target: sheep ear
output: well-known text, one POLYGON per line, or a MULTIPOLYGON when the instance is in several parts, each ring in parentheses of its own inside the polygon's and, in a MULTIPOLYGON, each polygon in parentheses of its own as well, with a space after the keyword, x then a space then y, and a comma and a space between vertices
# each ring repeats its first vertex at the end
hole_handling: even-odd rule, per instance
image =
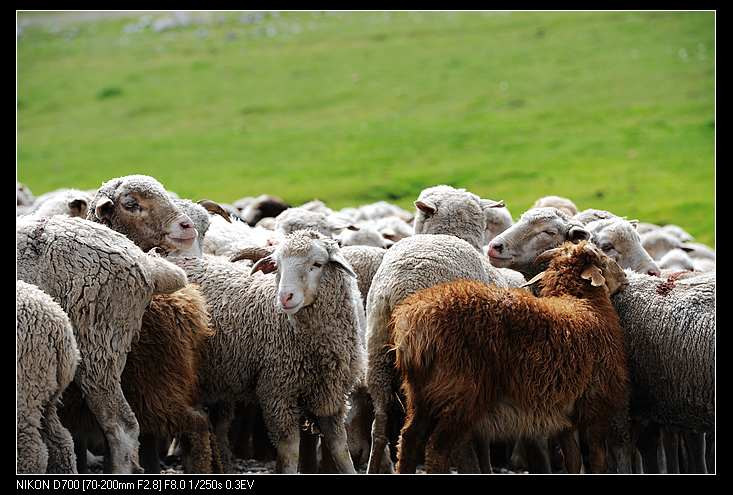
POLYGON ((112 215, 114 207, 114 203, 110 198, 106 196, 102 196, 97 200, 95 208, 95 216, 99 219, 109 219, 112 215))
POLYGON ((251 272, 251 274, 260 271, 265 274, 271 273, 277 270, 277 266, 275 260, 270 256, 262 258, 253 265, 251 272))
POLYGON ((209 212, 213 214, 217 214, 222 217, 228 222, 231 223, 230 214, 225 210, 217 203, 213 201, 207 199, 203 199, 196 202, 203 207, 209 212))
POLYGON ((588 240, 590 237, 590 233, 583 226, 577 225, 573 225, 568 231, 566 237, 568 241, 577 242, 583 240, 588 240))
POLYGON ((678 248, 686 252, 694 252, 696 248, 684 246, 681 246, 678 248))
POLYGON ((602 274, 601 270, 595 265, 590 265, 585 268, 581 274, 581 278, 591 281, 591 285, 597 287, 602 285, 605 283, 605 279, 602 274))
POLYGON ((392 229, 388 228, 382 231, 382 237, 386 239, 391 241, 396 242, 397 234, 392 229))
POLYGON ((337 232, 346 229, 354 231, 358 231, 360 228, 352 223, 348 221, 340 219, 333 219, 329 221, 330 227, 332 231, 337 232))
POLYGON ((537 282, 543 278, 545 274, 545 272, 543 271, 536 275, 531 279, 525 283, 520 286, 521 287, 525 287, 530 286, 537 282))
POLYGON ((506 207, 506 206, 503 200, 497 201, 490 200, 486 199, 481 199, 480 201, 482 206, 484 209, 489 208, 493 208, 506 207))
POLYGON ((416 208, 424 213, 429 216, 434 214, 437 210, 437 208, 432 202, 426 201, 417 200, 414 204, 415 204, 416 208))
POLYGON ((340 252, 335 251, 330 253, 329 259, 330 263, 335 263, 336 267, 342 270, 352 277, 357 278, 356 274, 351 267, 348 261, 344 258, 340 252))
POLYGON ((75 216, 86 216, 88 205, 86 199, 78 198, 73 200, 68 203, 69 208, 75 216))

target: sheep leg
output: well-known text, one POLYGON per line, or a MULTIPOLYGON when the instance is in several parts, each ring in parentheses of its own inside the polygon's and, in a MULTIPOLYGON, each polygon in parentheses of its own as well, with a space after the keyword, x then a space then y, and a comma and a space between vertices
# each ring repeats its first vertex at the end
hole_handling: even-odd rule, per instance
POLYGON ((234 414, 234 404, 229 402, 223 402, 209 408, 209 415, 218 448, 222 471, 225 473, 229 473, 233 471, 233 458, 228 439, 229 431, 234 414))
POLYGON ((183 453, 182 457, 184 470, 185 473, 211 473, 213 470, 213 462, 208 418, 206 414, 191 407, 186 407, 182 413, 179 428, 184 432, 180 435, 183 453))
POLYGON ((480 473, 487 474, 493 473, 491 461, 491 446, 489 440, 482 435, 478 434, 474 434, 473 443, 473 447, 477 456, 479 465, 480 473))
POLYGON ((628 405, 627 404, 611 417, 609 426, 608 445, 611 454, 609 458, 609 464, 610 472, 622 474, 630 474, 632 470, 631 462, 634 455, 634 449, 632 443, 631 422, 628 413, 628 405))
POLYGON ((88 467, 88 441, 86 435, 75 432, 72 436, 73 440, 75 457, 76 459, 76 465, 77 473, 82 474, 86 474, 89 472, 88 467))
POLYGON ((140 462, 146 474, 160 474, 160 460, 158 456, 158 448, 156 436, 148 433, 140 435, 139 443, 140 442, 139 452, 140 462))
POLYGON ((383 472, 382 468, 386 463, 391 468, 387 471, 392 471, 392 461, 388 450, 389 442, 387 432, 389 417, 389 410, 392 402, 394 365, 394 354, 387 352, 385 346, 389 340, 384 338, 388 327, 389 312, 383 303, 382 310, 377 312, 368 324, 368 340, 367 344, 368 356, 368 366, 366 379, 368 391, 372 399, 374 410, 374 417, 371 434, 371 448, 367 470, 367 474, 375 474, 383 472))
POLYGON ((466 444, 470 434, 470 428, 466 428, 460 429, 454 420, 443 417, 437 423, 427 443, 426 450, 426 471, 428 474, 437 473, 450 473, 450 455, 456 445, 466 444))
POLYGON ((43 427, 41 433, 44 442, 48 450, 48 458, 47 473, 77 473, 76 464, 76 460, 74 452, 74 442, 70 433, 62 424, 58 416, 56 402, 54 401, 47 406, 46 413, 42 420, 43 427))
POLYGON ((430 421, 419 409, 411 414, 409 414, 401 432, 398 449, 398 454, 397 473, 415 474, 420 455, 425 452, 427 441, 430 435, 430 421))
POLYGON ((606 447, 605 436, 601 428, 593 427, 588 429, 589 455, 590 473, 606 473, 608 469, 606 454, 606 447))
POLYGON ((688 432, 684 432, 683 434, 688 456, 689 473, 695 473, 706 474, 707 472, 705 458, 705 444, 704 433, 688 432))
POLYGON ((323 436, 322 440, 331 456, 338 473, 356 473, 348 448, 344 419, 342 416, 319 417, 318 422, 323 436))
MULTIPOLYGON (((559 472, 566 469, 565 460, 562 451, 561 445, 559 439, 555 436, 553 436, 548 438, 548 449, 550 457, 550 463, 552 472, 559 472)), ((577 438, 575 438, 576 444, 577 446, 577 438)))
POLYGON ((705 446, 706 468, 708 473, 715 473, 715 435, 712 431, 711 433, 705 433, 705 446))
POLYGON ((638 447, 642 457, 643 467, 644 474, 659 473, 658 447, 660 442, 660 429, 658 424, 650 424, 643 428, 639 436, 638 447))
POLYGON ((17 466, 17 472, 20 474, 45 474, 48 464, 48 450, 43 441, 39 428, 23 418, 18 416, 17 438, 17 453, 18 457, 17 466))
POLYGON ((679 460, 679 437, 678 433, 665 429, 662 432, 662 437, 665 455, 666 471, 667 474, 676 474, 680 473, 679 460))
POLYGON ((468 438, 470 439, 463 444, 457 446, 451 455, 453 461, 459 474, 476 474, 481 472, 479 461, 476 450, 474 449, 473 438, 468 438))
POLYGON ((318 463, 317 454, 319 435, 300 429, 299 454, 298 472, 311 474, 318 473, 318 463))
POLYGON ((124 397, 119 380, 112 385, 91 388, 82 384, 82 389, 86 394, 86 401, 89 408, 95 417, 107 441, 110 473, 133 473, 143 471, 138 462, 138 445, 139 427, 134 414, 124 397))
POLYGON ((560 433, 556 438, 560 445, 564 458, 565 468, 568 474, 578 474, 581 472, 582 460, 582 456, 579 445, 575 438, 575 430, 569 429, 560 433))
POLYGON ((297 473, 299 457, 299 452, 300 436, 297 430, 295 430, 284 436, 281 436, 276 447, 277 453, 276 468, 276 472, 279 473, 293 474, 297 473))
POLYGON ((547 437, 543 436, 542 437, 532 438, 526 438, 522 440, 525 448, 526 458, 529 472, 534 473, 552 473, 550 462, 548 448, 548 441, 547 437))

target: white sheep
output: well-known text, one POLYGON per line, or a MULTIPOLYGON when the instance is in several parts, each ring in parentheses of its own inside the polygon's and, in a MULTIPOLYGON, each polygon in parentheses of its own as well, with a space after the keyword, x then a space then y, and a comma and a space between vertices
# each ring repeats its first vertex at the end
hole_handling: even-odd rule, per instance
POLYGON ((39 196, 27 213, 39 216, 68 215, 66 216, 86 218, 88 206, 92 197, 88 192, 75 189, 62 189, 39 196))
POLYGON ((67 313, 73 325, 82 360, 77 370, 75 382, 85 394, 86 402, 104 433, 110 452, 110 465, 112 472, 130 472, 134 469, 139 470, 137 453, 139 425, 121 390, 120 379, 132 341, 138 337, 144 312, 154 293, 171 293, 185 286, 187 277, 183 271, 159 257, 148 255, 124 236, 106 227, 82 219, 59 216, 44 218, 29 216, 17 220, 16 236, 17 275, 19 279, 36 285, 55 299, 67 313))
POLYGON ((548 207, 554 207, 562 210, 571 216, 578 214, 578 210, 575 204, 569 199, 564 197, 551 195, 542 197, 537 200, 531 208, 548 207))
POLYGON ((61 423, 57 411, 57 404, 63 391, 73 380, 80 357, 70 320, 61 307, 47 294, 34 285, 18 280, 16 284, 16 380, 17 420, 16 433, 18 454, 17 473, 59 473, 76 473, 74 446, 71 434, 61 423))
POLYGON ((364 345, 360 327, 365 319, 354 273, 335 242, 313 231, 300 231, 289 235, 278 245, 273 254, 260 259, 252 269, 253 274, 234 263, 222 262, 209 258, 171 258, 185 269, 191 281, 198 284, 208 301, 213 325, 217 333, 204 347, 200 380, 203 400, 219 412, 212 417, 224 460, 229 458, 227 435, 234 402, 241 400, 256 400, 261 406, 270 438, 278 452, 277 472, 293 472, 297 469, 300 419, 303 415, 317 425, 339 472, 355 472, 347 447, 344 426, 347 396, 362 379, 364 371, 364 345), (276 270, 277 276, 266 275, 276 270))

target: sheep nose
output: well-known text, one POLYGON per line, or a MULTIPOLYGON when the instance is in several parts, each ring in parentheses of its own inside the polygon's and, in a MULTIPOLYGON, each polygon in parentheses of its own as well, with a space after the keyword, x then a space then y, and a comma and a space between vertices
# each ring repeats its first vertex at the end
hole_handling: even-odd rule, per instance
POLYGON ((282 306, 287 306, 287 303, 293 299, 294 294, 291 292, 288 293, 281 293, 280 296, 280 301, 282 306))
POLYGON ((492 240, 489 245, 489 249, 490 251, 494 251, 500 254, 503 252, 504 247, 502 242, 496 242, 492 240))
POLYGON ((187 220, 184 220, 180 222, 179 225, 182 230, 185 230, 193 227, 193 225, 191 221, 187 220))

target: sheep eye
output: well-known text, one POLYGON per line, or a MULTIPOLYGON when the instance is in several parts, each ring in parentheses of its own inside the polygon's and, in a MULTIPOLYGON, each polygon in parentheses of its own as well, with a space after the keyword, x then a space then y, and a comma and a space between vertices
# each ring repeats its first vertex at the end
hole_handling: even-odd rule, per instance
POLYGON ((135 202, 131 202, 129 203, 123 203, 123 205, 127 210, 132 211, 141 210, 140 206, 136 203, 135 202))
POLYGON ((605 252, 609 251, 614 249, 613 245, 609 243, 605 243, 601 245, 601 250, 605 252))
POLYGON ((549 235, 552 236, 556 235, 558 233, 554 231, 544 231, 544 233, 549 235))
POLYGON ((314 262, 313 267, 319 268, 322 267, 322 264, 320 263, 315 263, 314 262))

